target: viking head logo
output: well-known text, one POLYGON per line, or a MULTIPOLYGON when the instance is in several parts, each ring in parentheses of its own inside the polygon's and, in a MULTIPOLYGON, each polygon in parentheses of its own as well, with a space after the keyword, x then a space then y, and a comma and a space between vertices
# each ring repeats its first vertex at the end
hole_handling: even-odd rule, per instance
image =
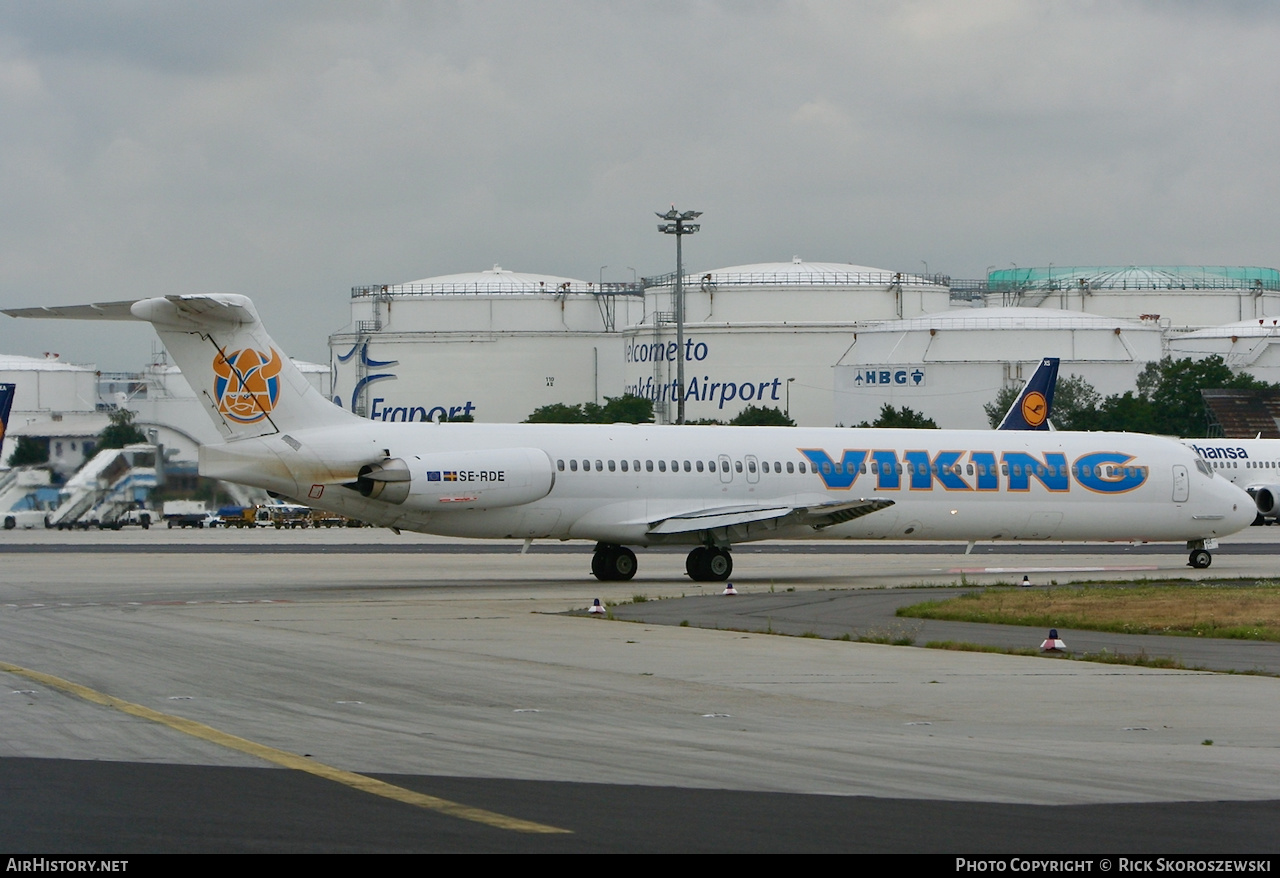
POLYGON ((278 399, 280 384, 279 376, 284 362, 275 349, 270 349, 270 356, 254 349, 246 348, 232 353, 220 352, 214 357, 213 365, 215 376, 215 395, 219 412, 230 420, 243 424, 252 424, 265 418, 273 409, 278 399))

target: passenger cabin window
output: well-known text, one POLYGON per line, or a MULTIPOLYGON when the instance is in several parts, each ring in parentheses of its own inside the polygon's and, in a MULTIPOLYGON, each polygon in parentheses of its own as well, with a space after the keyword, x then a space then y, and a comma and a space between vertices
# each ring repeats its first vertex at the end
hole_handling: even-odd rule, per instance
POLYGON ((575 459, 571 459, 569 462, 570 469, 573 473, 578 471, 578 461, 575 459))
POLYGON ((658 460, 658 468, 660 472, 666 472, 666 460, 658 460))
POLYGON ((786 465, 786 470, 788 474, 794 473, 794 462, 788 461, 786 465))
POLYGON ((557 459, 557 469, 562 472, 565 470, 565 461, 562 459, 557 459))
POLYGON ((611 459, 607 462, 608 469, 611 473, 615 471, 615 461, 611 459))

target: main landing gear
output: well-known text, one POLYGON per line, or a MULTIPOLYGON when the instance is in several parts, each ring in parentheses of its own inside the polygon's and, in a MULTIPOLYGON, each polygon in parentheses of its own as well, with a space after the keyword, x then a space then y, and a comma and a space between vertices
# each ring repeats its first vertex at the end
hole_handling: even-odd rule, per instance
POLYGON ((625 581, 633 578, 637 569, 637 560, 633 551, 626 547, 613 544, 598 543, 592 558, 592 573, 599 581, 625 581))
POLYGON ((726 581, 731 574, 733 566, 731 555, 727 549, 713 546, 694 548, 688 555, 686 561, 686 573, 693 581, 706 582, 726 581))

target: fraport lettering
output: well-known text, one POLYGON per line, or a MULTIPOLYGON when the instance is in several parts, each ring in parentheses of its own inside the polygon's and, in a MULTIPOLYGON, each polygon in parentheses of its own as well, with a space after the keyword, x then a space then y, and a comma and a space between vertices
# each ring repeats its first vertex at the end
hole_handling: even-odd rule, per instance
POLYGON ((829 490, 849 490, 863 474, 876 479, 875 491, 891 491, 906 488, 913 491, 932 491, 936 483, 946 491, 991 491, 1028 492, 1033 481, 1049 492, 1069 492, 1073 481, 1087 490, 1107 494, 1119 494, 1137 489, 1146 482, 1149 474, 1147 467, 1132 464, 1133 456, 1120 452, 1101 451, 1082 455, 1069 467, 1065 453, 1047 452, 1041 457, 1025 452, 1002 452, 999 457, 992 451, 941 451, 931 456, 927 451, 906 450, 900 454, 892 450, 870 449, 844 449, 838 461, 823 449, 799 449, 829 490))
POLYGON ((371 420, 388 421, 426 421, 447 420, 461 415, 470 416, 475 410, 475 405, 469 399, 465 404, 446 407, 437 405, 429 408, 424 406, 398 406, 394 407, 384 406, 385 398, 373 398, 369 416, 371 420))

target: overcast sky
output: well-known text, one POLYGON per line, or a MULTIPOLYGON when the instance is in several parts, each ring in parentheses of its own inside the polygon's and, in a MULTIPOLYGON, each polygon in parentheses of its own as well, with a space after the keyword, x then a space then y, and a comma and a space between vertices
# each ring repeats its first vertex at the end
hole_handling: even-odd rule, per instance
MULTIPOLYGON (((0 297, 5 307, 119 300, 174 293, 229 291, 252 295, 276 338, 294 356, 328 363, 327 335, 347 325, 349 288, 492 267, 597 280, 670 271, 675 250, 652 214, 671 205, 704 211, 702 231, 685 247, 689 270, 802 258, 980 278, 989 266, 1152 263, 1280 265, 1275 236, 1280 132, 1280 5, 1266 2, 661 2, 144 2, 5 2, 0 3, 0 297)), ((107 369, 137 369, 151 351, 151 333, 119 324, 77 325, 0 319, 0 353, 38 355, 47 349, 107 369)))

